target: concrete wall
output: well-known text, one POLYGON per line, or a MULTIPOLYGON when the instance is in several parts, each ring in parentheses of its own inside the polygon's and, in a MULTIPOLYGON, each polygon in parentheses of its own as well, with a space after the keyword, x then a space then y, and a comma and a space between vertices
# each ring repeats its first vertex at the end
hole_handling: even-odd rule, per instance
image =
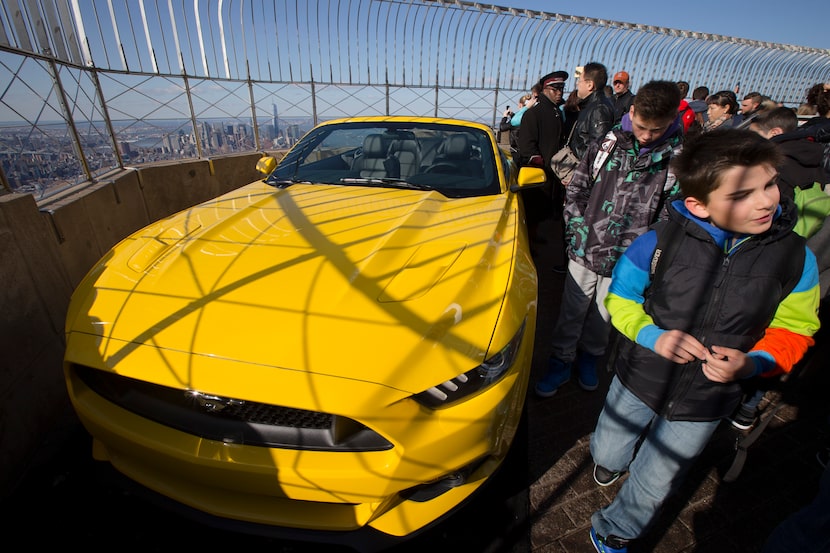
MULTIPOLYGON (((46 438, 59 431, 63 422, 74 417, 65 389, 62 368, 64 344, 63 325, 71 293, 92 265, 120 240, 151 222, 215 197, 263 177, 254 168, 262 153, 251 153, 207 160, 197 160, 127 169, 39 205, 31 195, 11 194, 0 197, 0 324, 0 497, 5 497, 13 491, 46 438)), ((268 152, 279 159, 281 154, 268 152)))

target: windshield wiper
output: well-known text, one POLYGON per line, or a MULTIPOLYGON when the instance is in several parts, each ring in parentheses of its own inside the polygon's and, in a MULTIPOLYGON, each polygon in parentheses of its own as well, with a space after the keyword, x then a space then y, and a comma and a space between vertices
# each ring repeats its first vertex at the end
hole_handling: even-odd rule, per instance
POLYGON ((267 184, 275 186, 282 188, 295 184, 312 184, 310 181, 297 179, 271 179, 265 182, 267 184))
POLYGON ((387 185, 395 187, 411 189, 429 190, 434 188, 428 185, 415 184, 399 178, 388 178, 369 177, 365 178, 341 178, 340 182, 344 184, 382 185, 387 185))

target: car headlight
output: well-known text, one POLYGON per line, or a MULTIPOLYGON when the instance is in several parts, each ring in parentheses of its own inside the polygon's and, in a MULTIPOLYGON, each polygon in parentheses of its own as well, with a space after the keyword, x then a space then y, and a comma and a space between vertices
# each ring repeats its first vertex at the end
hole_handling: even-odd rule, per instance
POLYGON ((524 321, 518 331, 505 347, 476 367, 454 378, 413 396, 417 402, 431 409, 443 408, 480 391, 499 381, 508 371, 514 362, 520 347, 525 327, 524 321))

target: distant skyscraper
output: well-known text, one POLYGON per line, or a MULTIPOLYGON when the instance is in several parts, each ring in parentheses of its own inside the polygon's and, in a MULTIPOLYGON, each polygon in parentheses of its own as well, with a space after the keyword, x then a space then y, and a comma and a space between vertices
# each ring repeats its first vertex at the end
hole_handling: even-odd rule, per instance
POLYGON ((163 152, 168 153, 172 153, 178 151, 178 139, 176 135, 169 134, 165 133, 162 138, 162 146, 163 152))
POLYGON ((287 127, 286 136, 288 140, 289 145, 292 145, 299 139, 300 135, 299 125, 295 124, 292 124, 287 127))
POLYGON ((272 104, 273 108, 273 116, 274 136, 276 137, 280 135, 279 121, 278 116, 278 109, 276 103, 272 104))

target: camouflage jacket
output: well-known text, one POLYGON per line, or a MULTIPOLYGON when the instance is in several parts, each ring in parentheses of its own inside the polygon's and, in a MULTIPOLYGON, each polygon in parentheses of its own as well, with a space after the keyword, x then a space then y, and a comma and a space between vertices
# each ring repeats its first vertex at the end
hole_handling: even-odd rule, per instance
POLYGON ((601 276, 610 276, 617 261, 623 252, 634 239, 645 232, 651 224, 667 216, 666 206, 669 199, 679 195, 679 187, 675 177, 669 170, 669 160, 681 150, 683 135, 679 126, 674 127, 645 152, 641 152, 632 133, 615 126, 601 141, 590 144, 566 190, 566 204, 564 213, 566 226, 566 241, 569 258, 601 276))

